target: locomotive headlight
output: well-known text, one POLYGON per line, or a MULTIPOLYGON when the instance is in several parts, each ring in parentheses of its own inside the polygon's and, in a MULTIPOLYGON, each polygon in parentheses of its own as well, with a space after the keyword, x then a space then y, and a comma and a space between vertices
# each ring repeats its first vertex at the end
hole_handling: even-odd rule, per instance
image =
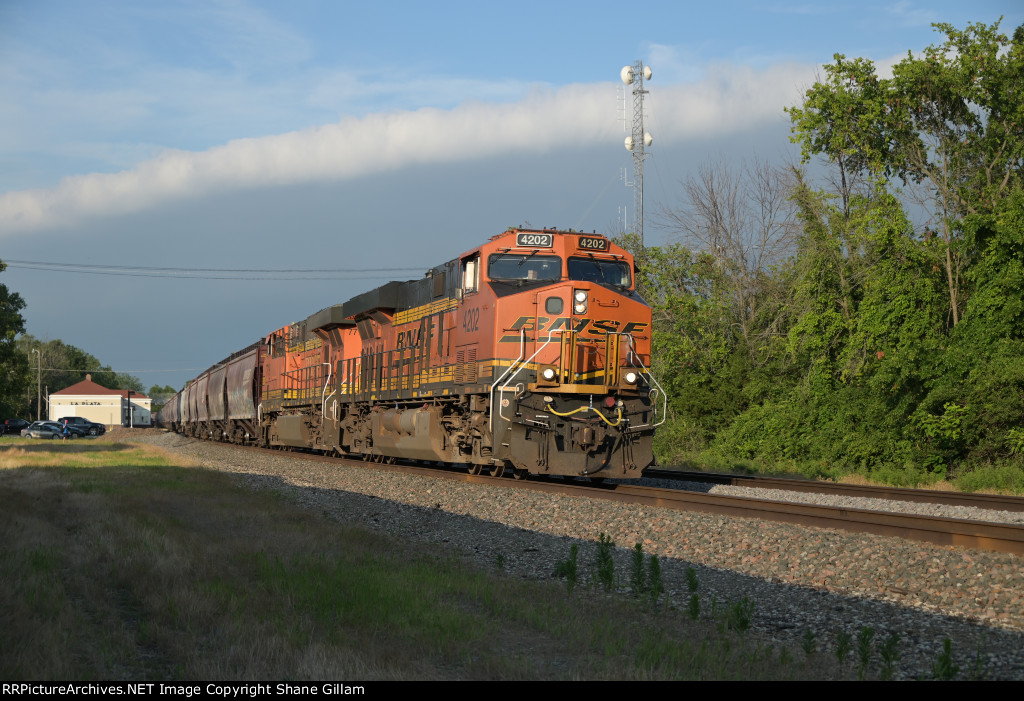
POLYGON ((584 290, 577 290, 574 295, 574 306, 573 304, 574 313, 579 314, 584 314, 587 310, 588 293, 584 290))
POLYGON ((638 374, 634 371, 627 371, 624 376, 625 381, 629 384, 636 384, 638 378, 638 374))
POLYGON ((541 376, 544 381, 551 382, 555 381, 556 374, 556 370, 551 367, 544 367, 541 372, 541 376))

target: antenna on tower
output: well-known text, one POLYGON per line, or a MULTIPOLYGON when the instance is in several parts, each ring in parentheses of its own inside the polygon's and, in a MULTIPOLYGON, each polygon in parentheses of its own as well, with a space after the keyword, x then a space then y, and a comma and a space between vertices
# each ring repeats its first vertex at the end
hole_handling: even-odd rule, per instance
POLYGON ((620 72, 620 79, 625 86, 633 85, 633 113, 632 134, 625 138, 625 148, 632 152, 634 167, 633 187, 634 191, 634 220, 642 249, 644 246, 643 166, 646 155, 645 149, 652 144, 653 139, 649 133, 644 131, 643 96, 649 92, 644 89, 644 81, 652 78, 652 69, 648 66, 644 66, 642 61, 637 61, 631 66, 624 66, 620 72))

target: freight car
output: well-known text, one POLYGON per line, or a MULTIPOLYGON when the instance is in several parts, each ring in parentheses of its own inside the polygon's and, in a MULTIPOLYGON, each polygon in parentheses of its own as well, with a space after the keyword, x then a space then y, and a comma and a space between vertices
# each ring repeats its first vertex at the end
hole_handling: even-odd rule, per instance
POLYGON ((407 459, 463 465, 471 472, 605 477, 636 477, 653 462, 652 443, 655 427, 665 419, 666 398, 650 372, 652 310, 636 293, 632 255, 604 236, 554 230, 509 229, 484 244, 430 270, 419 280, 389 283, 275 331, 203 372, 170 401, 157 416, 159 424, 193 437, 289 449, 304 449, 385 462, 407 459))

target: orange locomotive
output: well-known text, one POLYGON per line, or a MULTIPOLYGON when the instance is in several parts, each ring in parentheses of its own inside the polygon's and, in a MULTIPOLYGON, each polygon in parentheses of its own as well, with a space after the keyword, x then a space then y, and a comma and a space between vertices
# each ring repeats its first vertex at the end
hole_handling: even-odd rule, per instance
POLYGON ((632 478, 653 462, 652 441, 655 426, 664 419, 665 397, 650 374, 651 310, 635 292, 632 255, 602 236, 550 230, 509 230, 454 260, 429 270, 420 281, 392 282, 278 330, 205 372, 161 412, 160 421, 195 436, 355 455, 382 462, 401 458, 463 464, 472 472, 582 476, 632 478))

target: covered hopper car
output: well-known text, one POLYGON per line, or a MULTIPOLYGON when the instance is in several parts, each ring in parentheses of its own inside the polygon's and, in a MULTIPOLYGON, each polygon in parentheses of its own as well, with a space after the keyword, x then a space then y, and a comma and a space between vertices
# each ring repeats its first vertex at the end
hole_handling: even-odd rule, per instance
POLYGON ((650 373, 652 309, 636 294, 632 255, 605 237, 564 231, 511 229, 412 281, 389 283, 279 329, 216 364, 191 382, 159 411, 158 424, 193 437, 246 444, 314 450, 382 462, 406 459, 461 464, 471 472, 607 477, 636 477, 653 462, 652 443, 655 427, 665 419, 665 396, 650 373))

